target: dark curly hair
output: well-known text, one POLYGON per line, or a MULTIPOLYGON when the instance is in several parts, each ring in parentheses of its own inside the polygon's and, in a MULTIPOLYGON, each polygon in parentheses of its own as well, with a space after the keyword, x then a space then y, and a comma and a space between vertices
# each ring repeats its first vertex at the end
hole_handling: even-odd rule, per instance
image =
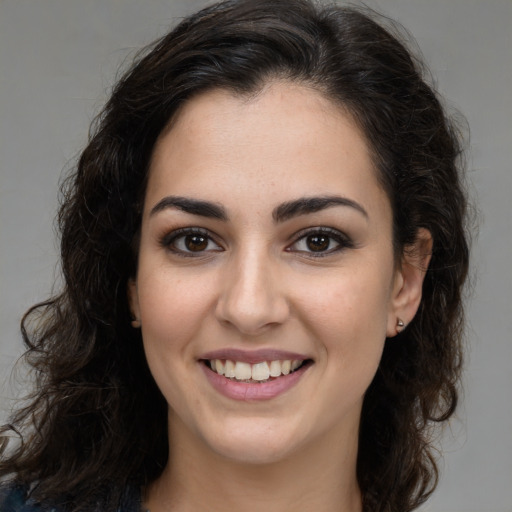
POLYGON ((380 367, 364 399, 357 470, 365 512, 408 512, 422 504, 436 486, 438 474, 431 439, 431 425, 448 419, 456 408, 463 325, 462 290, 468 268, 468 245, 465 227, 466 201, 462 185, 460 137, 425 78, 422 67, 400 41, 388 19, 379 24, 364 10, 331 5, 317 6, 306 0, 243 0, 218 3, 183 20, 176 28, 145 51, 116 85, 108 103, 93 125, 88 145, 80 156, 75 172, 63 183, 63 202, 58 216, 64 284, 61 293, 29 309, 22 322, 22 334, 28 349, 25 357, 36 372, 36 388, 27 405, 18 411, 3 431, 4 440, 14 429, 23 441, 0 461, 0 475, 30 486, 36 500, 59 505, 66 511, 115 510, 126 485, 142 486, 157 478, 167 462, 167 406, 147 367, 139 331, 131 328, 126 287, 135 272, 141 212, 150 157, 156 140, 185 100, 212 88, 223 88, 240 95, 259 92, 269 80, 277 78, 307 85, 348 110, 366 136, 378 175, 393 207, 395 251, 399 254, 414 241, 420 227, 429 230, 434 240, 431 262, 424 281, 422 302, 414 319, 393 341, 386 344, 380 367))

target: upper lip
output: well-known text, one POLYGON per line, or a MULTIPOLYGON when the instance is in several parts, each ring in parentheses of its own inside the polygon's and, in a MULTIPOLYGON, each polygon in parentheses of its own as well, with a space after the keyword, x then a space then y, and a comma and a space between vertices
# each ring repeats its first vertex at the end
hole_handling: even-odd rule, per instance
POLYGON ((282 360, 304 360, 311 359, 303 354, 275 349, 244 350, 232 348, 226 348, 207 352, 200 357, 201 360, 213 360, 215 359, 236 361, 254 364, 265 361, 282 360))

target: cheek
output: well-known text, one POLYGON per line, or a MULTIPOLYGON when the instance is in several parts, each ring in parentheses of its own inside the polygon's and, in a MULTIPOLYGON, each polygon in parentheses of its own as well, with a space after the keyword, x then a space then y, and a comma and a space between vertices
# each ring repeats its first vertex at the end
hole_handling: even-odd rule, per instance
POLYGON ((388 286, 378 280, 353 274, 353 275, 332 276, 322 281, 316 281, 313 287, 298 292, 299 299, 302 303, 302 309, 308 312, 311 319, 317 323, 335 331, 339 328, 350 329, 356 332, 375 327, 382 329, 386 322, 389 299, 390 295, 388 286))
POLYGON ((180 410, 186 410, 188 401, 196 390, 188 378, 196 363, 194 348, 194 340, 198 338, 198 333, 201 329, 206 307, 205 286, 193 286, 185 280, 165 272, 152 271, 139 275, 138 288, 144 350, 150 370, 159 388, 170 405, 180 410), (188 382, 188 386, 184 388, 182 382, 188 382))
POLYGON ((363 273, 356 272, 332 276, 328 279, 318 281, 308 292, 304 290, 298 291, 297 296, 301 303, 300 309, 305 316, 304 323, 308 326, 320 348, 328 357, 329 363, 350 372, 356 368, 367 364, 373 367, 378 365, 386 336, 387 316, 390 293, 388 282, 380 276, 367 271, 363 273))
POLYGON ((161 357, 164 352, 174 353, 185 349, 187 341, 193 338, 210 303, 208 288, 205 282, 198 279, 191 281, 176 276, 174 272, 155 271, 139 277, 139 304, 144 342, 149 358, 155 350, 161 357))

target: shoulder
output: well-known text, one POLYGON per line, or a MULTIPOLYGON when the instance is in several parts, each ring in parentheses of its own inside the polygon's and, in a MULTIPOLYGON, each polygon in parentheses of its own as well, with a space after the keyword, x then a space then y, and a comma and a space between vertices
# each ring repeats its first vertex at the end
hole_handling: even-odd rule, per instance
MULTIPOLYGON (((7 485, 0 484, 0 512, 63 512, 58 509, 52 507, 50 508, 39 505, 28 497, 27 487, 13 484, 7 485)), ((118 512, 138 512, 140 509, 141 498, 140 491, 137 487, 127 487, 124 493, 121 505, 118 512)))
POLYGON ((25 491, 22 487, 16 486, 4 486, 0 486, 0 510, 3 512, 16 512, 20 511, 38 510, 31 508, 27 508, 26 503, 26 495, 25 491))
POLYGON ((25 487, 17 485, 0 485, 0 512, 59 512, 56 510, 45 510, 27 498, 27 490, 25 487))

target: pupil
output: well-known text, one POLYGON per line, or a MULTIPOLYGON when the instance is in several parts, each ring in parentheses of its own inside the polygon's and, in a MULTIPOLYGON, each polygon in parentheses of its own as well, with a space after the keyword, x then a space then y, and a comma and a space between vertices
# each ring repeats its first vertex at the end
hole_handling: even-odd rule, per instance
POLYGON ((208 241, 206 237, 201 235, 188 235, 185 240, 186 245, 188 250, 193 251, 201 251, 207 248, 208 241))
POLYGON ((310 250, 315 251, 321 251, 326 250, 329 246, 329 237, 321 235, 312 235, 307 238, 307 243, 310 250))

